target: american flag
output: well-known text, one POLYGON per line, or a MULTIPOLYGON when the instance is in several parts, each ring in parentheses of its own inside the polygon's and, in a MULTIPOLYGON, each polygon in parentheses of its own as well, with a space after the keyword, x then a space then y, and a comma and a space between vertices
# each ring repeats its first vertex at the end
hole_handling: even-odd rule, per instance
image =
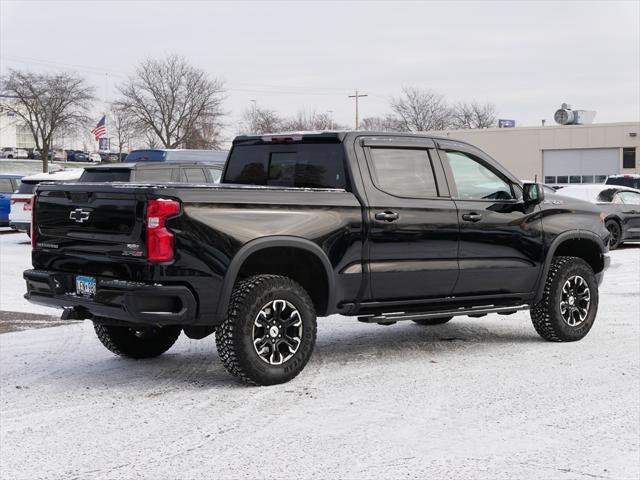
POLYGON ((97 124, 96 127, 91 130, 91 133, 95 136, 95 140, 99 140, 101 138, 105 135, 107 130, 106 127, 106 116, 103 116, 97 124))

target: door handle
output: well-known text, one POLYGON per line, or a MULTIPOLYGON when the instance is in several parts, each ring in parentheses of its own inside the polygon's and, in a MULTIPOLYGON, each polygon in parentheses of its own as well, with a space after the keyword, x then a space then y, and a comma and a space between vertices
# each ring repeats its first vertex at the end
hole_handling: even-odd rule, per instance
POLYGON ((395 212, 390 211, 386 211, 384 212, 380 212, 375 214, 375 219, 378 220, 383 221, 392 222, 398 219, 399 218, 399 214, 395 212))
POLYGON ((481 220, 482 219, 482 215, 477 213, 470 213, 466 214, 462 214, 462 219, 465 221, 473 222, 477 222, 481 220))

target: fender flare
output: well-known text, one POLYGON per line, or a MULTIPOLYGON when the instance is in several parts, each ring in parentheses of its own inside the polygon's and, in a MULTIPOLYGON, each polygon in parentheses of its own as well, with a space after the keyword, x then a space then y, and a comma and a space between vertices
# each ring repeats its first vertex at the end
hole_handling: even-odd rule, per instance
POLYGON ((253 240, 243 245, 233 257, 231 261, 224 277, 217 309, 216 317, 221 320, 224 318, 239 271, 247 258, 254 253, 267 248, 280 247, 288 247, 301 249, 311 253, 320 261, 325 271, 327 279, 327 290, 328 294, 327 303, 327 315, 334 311, 335 279, 333 273, 333 268, 325 252, 316 244, 304 238, 288 236, 268 236, 253 240))
POLYGON ((590 240, 598 246, 601 255, 606 254, 607 249, 602 239, 594 233, 586 230, 573 230, 564 232, 557 236, 552 242, 548 249, 536 288, 536 293, 532 301, 533 305, 534 304, 540 301, 544 293, 545 279, 547 278, 548 272, 556 250, 564 241, 573 239, 590 240))

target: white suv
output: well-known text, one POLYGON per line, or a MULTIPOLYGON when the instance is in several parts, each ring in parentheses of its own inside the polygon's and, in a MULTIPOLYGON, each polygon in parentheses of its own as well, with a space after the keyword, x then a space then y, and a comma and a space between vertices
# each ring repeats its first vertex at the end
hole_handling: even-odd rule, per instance
POLYGON ((0 158, 7 159, 28 159, 28 151, 24 149, 20 149, 11 147, 5 147, 0 150, 0 158))

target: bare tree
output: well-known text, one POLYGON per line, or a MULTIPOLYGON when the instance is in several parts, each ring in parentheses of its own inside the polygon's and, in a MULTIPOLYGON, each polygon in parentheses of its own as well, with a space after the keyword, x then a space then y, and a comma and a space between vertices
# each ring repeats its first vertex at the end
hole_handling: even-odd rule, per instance
POLYGON ((490 128, 496 125, 496 109, 495 105, 488 103, 482 104, 475 102, 458 102, 453 108, 451 114, 451 119, 452 127, 458 129, 490 128))
POLYGON ((108 115, 109 119, 107 123, 109 126, 109 131, 114 139, 118 150, 118 158, 120 160, 124 147, 129 145, 139 137, 142 132, 142 128, 140 124, 127 110, 122 108, 118 104, 113 104, 108 115))
POLYGON ((383 117, 367 117, 363 119, 360 123, 359 129, 367 131, 392 132, 398 132, 403 131, 401 123, 397 119, 390 115, 383 117))
POLYGON ((184 143, 185 148, 196 149, 221 149, 224 140, 222 132, 223 125, 215 119, 204 118, 196 124, 186 137, 184 143))
POLYGON ((121 97, 117 104, 157 136, 164 148, 176 148, 184 144, 186 140, 203 121, 216 120, 223 115, 222 104, 224 97, 223 81, 210 78, 205 71, 191 65, 184 57, 172 55, 162 59, 148 58, 137 67, 135 74, 118 87, 121 97))
POLYGON ((261 108, 254 104, 252 107, 247 109, 243 112, 242 119, 239 126, 239 132, 242 134, 259 134, 272 133, 283 129, 283 120, 274 109, 261 108))
POLYGON ((439 130, 447 128, 450 123, 450 110, 443 96, 438 93, 427 90, 422 90, 405 86, 402 90, 402 95, 398 98, 393 98, 390 103, 392 109, 403 131, 418 132, 422 131, 439 130))
POLYGON ((328 130, 339 129, 335 123, 330 113, 327 112, 319 113, 312 109, 307 111, 303 109, 298 112, 295 117, 286 120, 283 125, 283 130, 294 131, 309 131, 328 130))
POLYGON ((43 172, 48 172, 48 156, 54 137, 61 134, 86 125, 88 121, 87 113, 94 98, 94 89, 86 83, 85 79, 71 73, 41 74, 9 69, 8 75, 2 78, 1 83, 2 96, 9 98, 4 107, 25 123, 33 135, 36 147, 40 153, 43 164, 43 172))

